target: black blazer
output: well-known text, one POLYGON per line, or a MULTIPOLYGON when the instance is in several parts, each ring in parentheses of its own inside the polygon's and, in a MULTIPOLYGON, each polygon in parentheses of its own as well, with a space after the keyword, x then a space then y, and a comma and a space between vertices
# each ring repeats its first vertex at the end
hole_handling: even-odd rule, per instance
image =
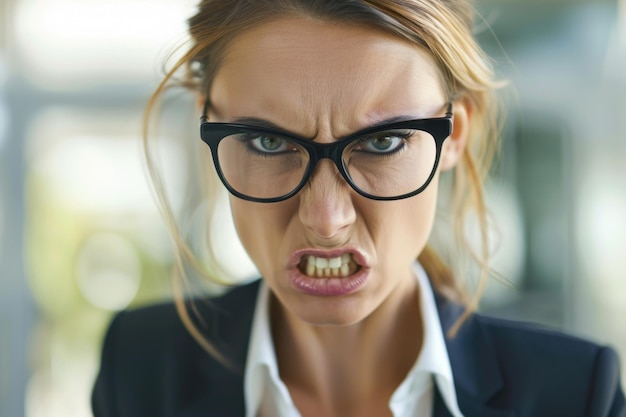
MULTIPOLYGON (((259 281, 238 288, 217 299, 195 303, 196 307, 207 321, 198 323, 212 340, 219 340, 219 348, 241 367, 237 372, 227 369, 202 350, 182 325, 172 303, 118 314, 110 326, 103 347, 101 368, 93 391, 92 402, 95 417, 244 417, 243 376, 250 331, 259 281)), ((616 353, 610 348, 534 326, 491 318, 475 314, 464 325, 454 339, 446 339, 459 406, 465 417, 626 417, 626 404, 619 380, 620 370, 616 353)), ((444 332, 453 324, 464 309, 436 294, 437 307, 444 332)), ((446 417, 450 415, 437 391, 435 399, 433 417, 446 417)))

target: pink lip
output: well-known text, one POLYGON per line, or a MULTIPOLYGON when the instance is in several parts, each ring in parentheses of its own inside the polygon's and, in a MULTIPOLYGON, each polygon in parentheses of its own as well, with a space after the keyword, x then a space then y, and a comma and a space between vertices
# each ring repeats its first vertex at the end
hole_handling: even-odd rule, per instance
POLYGON ((288 279, 294 288, 306 294, 317 296, 338 296, 347 295, 356 291, 365 286, 369 276, 370 269, 367 257, 364 253, 355 248, 343 248, 329 251, 316 249, 304 249, 296 251, 290 256, 288 264, 288 279), (356 273, 348 277, 336 278, 314 278, 303 274, 297 266, 300 262, 303 256, 310 255, 327 258, 332 258, 340 256, 346 253, 351 253, 356 261, 361 267, 356 273))
POLYGON ((287 275, 289 280, 293 287, 302 292, 310 295, 321 296, 340 296, 349 294, 355 292, 367 284, 370 269, 362 267, 353 275, 341 278, 313 278, 306 275, 302 274, 298 268, 289 269, 287 275))

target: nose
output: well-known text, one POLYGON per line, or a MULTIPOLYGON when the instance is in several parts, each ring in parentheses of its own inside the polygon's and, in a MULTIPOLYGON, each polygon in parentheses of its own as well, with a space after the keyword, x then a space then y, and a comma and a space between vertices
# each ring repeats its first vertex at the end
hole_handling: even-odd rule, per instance
POLYGON ((356 219, 356 213, 353 201, 354 192, 341 175, 332 161, 327 158, 319 161, 312 176, 306 186, 300 191, 298 212, 301 223, 305 226, 307 237, 315 243, 329 245, 341 244, 346 239, 352 225, 356 219))

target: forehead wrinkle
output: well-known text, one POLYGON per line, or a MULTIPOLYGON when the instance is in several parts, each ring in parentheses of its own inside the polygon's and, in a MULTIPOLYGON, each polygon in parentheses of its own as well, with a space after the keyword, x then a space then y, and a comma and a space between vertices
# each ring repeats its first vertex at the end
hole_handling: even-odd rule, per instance
POLYGON ((342 66, 342 71, 329 71, 333 77, 310 78, 299 82, 300 96, 310 120, 317 126, 318 140, 325 141, 342 137, 366 127, 368 121, 366 116, 378 101, 384 101, 380 87, 373 86, 381 83, 383 91, 387 90, 386 84, 391 83, 394 77, 377 67, 370 69, 349 62, 342 66), (386 81, 380 82, 381 78, 386 81))
POLYGON ((316 127, 316 141, 323 142, 332 141, 344 135, 350 128, 353 123, 354 114, 357 114, 352 107, 348 82, 349 81, 336 78, 331 86, 327 85, 321 80, 313 80, 307 87, 302 89, 302 97, 304 103, 309 103, 306 105, 307 113, 311 114, 307 119, 312 121, 316 127))
POLYGON ((375 63, 368 63, 369 67, 360 67, 342 79, 340 84, 336 85, 332 95, 333 100, 330 104, 330 124, 329 128, 335 138, 343 137, 384 120, 395 117, 412 118, 432 117, 440 110, 442 88, 438 83, 422 82, 426 79, 437 80, 436 70, 413 60, 408 57, 397 57, 397 64, 392 71, 384 71, 375 63), (415 79, 413 74, 422 75, 415 79))
POLYGON ((285 21, 286 25, 271 25, 254 29, 236 38, 226 51, 221 69, 227 72, 239 74, 229 85, 227 92, 238 91, 239 102, 231 100, 231 108, 242 116, 252 116, 266 119, 308 137, 316 136, 322 141, 344 136, 386 118, 409 114, 420 117, 433 114, 429 107, 441 105, 441 97, 433 97, 434 93, 443 91, 435 64, 427 52, 385 36, 363 43, 361 37, 350 36, 334 37, 329 51, 319 49, 319 41, 337 28, 333 24, 322 28, 313 39, 298 31, 300 27, 285 21), (280 76, 272 76, 272 71, 280 76))
POLYGON ((427 66, 422 63, 407 59, 397 73, 391 74, 381 82, 377 90, 372 92, 368 106, 362 110, 364 124, 368 126, 389 118, 399 116, 409 116, 413 118, 422 118, 433 117, 439 113, 444 104, 444 94, 442 85, 438 81, 438 73, 434 66, 427 66), (408 78, 403 74, 412 74, 408 78))

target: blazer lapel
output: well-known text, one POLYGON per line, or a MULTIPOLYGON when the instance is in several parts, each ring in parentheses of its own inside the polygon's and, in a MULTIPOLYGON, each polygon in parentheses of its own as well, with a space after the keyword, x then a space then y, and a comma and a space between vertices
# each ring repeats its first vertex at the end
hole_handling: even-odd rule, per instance
POLYGON ((202 318, 198 324, 209 323, 202 326, 217 329, 216 333, 206 334, 212 342, 218 341, 218 349, 227 356, 236 369, 230 369, 213 359, 210 355, 203 351, 202 357, 190 359, 198 362, 202 379, 201 386, 196 390, 197 396, 177 414, 177 417, 241 417, 245 415, 245 403, 243 390, 244 373, 254 310, 260 281, 257 281, 236 289, 222 297, 200 304, 204 307, 198 309, 202 318))
MULTIPOLYGON (((435 298, 446 343, 454 380, 458 404, 465 417, 512 417, 516 414, 512 411, 495 409, 487 404, 492 397, 504 388, 503 382, 498 364, 496 360, 497 355, 494 347, 484 329, 473 315, 468 318, 454 338, 451 338, 446 334, 463 312, 464 308, 448 300, 435 291, 435 298)), ((450 416, 438 391, 435 398, 434 417, 450 416)))
MULTIPOLYGON (((220 330, 219 337, 221 348, 239 367, 238 371, 229 370, 212 359, 208 354, 190 360, 198 361, 203 379, 196 398, 187 405, 177 416, 182 417, 242 417, 245 413, 243 390, 243 379, 251 325, 259 284, 259 280, 233 291, 224 297, 216 299, 208 311, 201 309, 202 317, 208 317, 211 324, 220 330)), ((435 292, 435 297, 453 374, 459 407, 465 417, 515 417, 515 412, 508 410, 499 410, 487 405, 488 400, 504 387, 496 357, 496 352, 484 329, 471 315, 454 338, 449 338, 446 334, 463 312, 463 307, 451 302, 435 292)), ((436 388, 432 417, 452 417, 444 403, 439 392, 436 388)), ((216 335, 209 335, 213 341, 216 335)))

